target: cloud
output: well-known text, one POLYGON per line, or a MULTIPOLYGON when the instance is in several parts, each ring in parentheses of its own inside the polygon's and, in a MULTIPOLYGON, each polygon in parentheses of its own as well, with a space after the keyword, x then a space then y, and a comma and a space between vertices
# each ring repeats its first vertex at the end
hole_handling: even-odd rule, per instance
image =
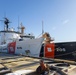
POLYGON ((69 22, 68 18, 67 20, 63 21, 63 24, 67 24, 69 22))

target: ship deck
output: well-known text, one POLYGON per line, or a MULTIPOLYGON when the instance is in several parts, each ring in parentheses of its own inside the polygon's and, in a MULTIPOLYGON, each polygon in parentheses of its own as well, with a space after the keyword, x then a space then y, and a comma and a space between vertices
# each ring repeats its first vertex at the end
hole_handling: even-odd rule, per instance
MULTIPOLYGON (((13 54, 0 53, 0 75, 5 75, 5 73, 7 73, 6 75, 11 75, 11 73, 10 74, 8 74, 8 72, 14 72, 17 73, 17 72, 20 73, 20 72, 23 73, 24 72, 24 74, 19 74, 19 75, 37 75, 35 74, 36 69, 39 66, 39 61, 40 59, 36 59, 36 58, 30 58, 30 57, 21 56, 21 55, 13 55, 13 54), (30 72, 27 74, 25 72, 30 72), (5 70, 5 69, 8 69, 8 70, 5 70), (7 72, 4 71, 7 71, 7 72), (3 69, 4 69, 4 70, 3 69), (4 72, 4 73, 3 72, 4 72)), ((75 75, 75 72, 76 72, 76 65, 70 65, 70 67, 66 67, 63 69, 65 71, 66 69, 68 69, 68 75, 75 75), (74 70, 75 70, 75 71, 74 70)), ((54 65, 55 63, 51 63, 51 65, 54 65)), ((53 74, 50 74, 50 75, 53 75, 53 74)), ((47 62, 47 60, 45 60, 47 62)), ((48 62, 49 62, 49 59, 48 62)), ((58 61, 58 60, 55 60, 58 61)), ((73 62, 75 63, 74 61, 73 62)), ((51 62, 51 61, 50 61, 51 62)), ((15 75, 15 74, 14 75, 15 75)), ((17 75, 17 74, 16 74, 17 75)))
POLYGON ((12 72, 19 70, 26 70, 35 71, 39 64, 39 59, 36 59, 22 56, 15 55, 3 53, 0 53, 0 69, 3 68, 7 67, 7 68, 11 69, 12 72))

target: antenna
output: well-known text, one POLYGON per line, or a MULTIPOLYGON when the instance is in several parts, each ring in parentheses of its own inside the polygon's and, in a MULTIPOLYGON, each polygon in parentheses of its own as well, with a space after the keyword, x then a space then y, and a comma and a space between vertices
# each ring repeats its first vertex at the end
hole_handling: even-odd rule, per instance
MULTIPOLYGON (((4 12, 4 18, 6 18, 6 12, 4 12)), ((5 27, 6 27, 4 23, 4 30, 5 32, 5 27)))
POLYGON ((40 35, 38 35, 38 37, 42 35, 43 37, 44 30, 43 23, 43 19, 42 21, 42 31, 40 35))
POLYGON ((19 31, 19 15, 18 17, 18 33, 19 31))
POLYGON ((42 19, 42 21, 42 36, 44 32, 43 21, 42 19))

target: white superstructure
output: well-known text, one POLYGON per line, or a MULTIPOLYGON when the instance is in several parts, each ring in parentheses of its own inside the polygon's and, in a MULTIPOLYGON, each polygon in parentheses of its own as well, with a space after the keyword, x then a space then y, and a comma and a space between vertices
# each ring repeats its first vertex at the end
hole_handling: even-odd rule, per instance
POLYGON ((21 54, 19 53, 25 54, 25 50, 27 53, 27 50, 30 50, 31 56, 36 55, 34 56, 39 56, 39 54, 42 42, 43 42, 43 39, 42 38, 36 39, 35 40, 35 36, 32 35, 34 34, 30 34, 29 32, 29 34, 25 34, 24 31, 25 28, 22 24, 21 22, 21 27, 18 28, 21 29, 21 32, 14 31, 14 29, 12 28, 9 29, 8 24, 10 23, 8 19, 6 17, 4 22, 6 26, 6 28, 2 31, 0 31, 0 52, 5 52, 17 54, 21 54), (14 44, 13 48, 11 47, 8 49, 10 43, 13 43, 14 41, 14 43, 13 46, 14 44))
MULTIPOLYGON (((40 52, 43 40, 43 38, 35 38, 37 39, 32 39, 21 41, 16 41, 15 52, 15 54, 19 54, 31 56, 39 57, 40 52)), ((13 49, 15 48, 13 47, 12 47, 13 49)), ((11 47, 11 46, 10 45, 10 47, 11 47)), ((10 50, 11 52, 11 49, 10 50)))
POLYGON ((0 45, 6 44, 7 42, 7 44, 11 42, 16 41, 18 39, 20 39, 20 37, 18 33, 14 31, 0 31, 0 45))

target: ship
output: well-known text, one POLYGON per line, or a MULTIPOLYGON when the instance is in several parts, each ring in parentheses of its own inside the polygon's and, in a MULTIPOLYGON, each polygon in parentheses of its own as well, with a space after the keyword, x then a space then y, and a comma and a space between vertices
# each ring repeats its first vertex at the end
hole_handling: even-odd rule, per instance
MULTIPOLYGON (((30 46, 29 45, 27 46, 27 43, 26 45, 27 47, 25 47, 24 42, 25 41, 18 41, 10 43, 8 47, 10 49, 8 49, 10 52, 8 53, 11 53, 11 49, 10 48, 11 46, 14 50, 14 53, 12 54, 17 54, 22 53, 24 56, 26 52, 26 55, 28 52, 29 56, 43 57, 48 58, 58 59, 73 60, 75 61, 76 59, 76 42, 61 42, 55 43, 53 39, 50 37, 49 33, 45 32, 47 33, 42 34, 44 35, 40 37, 44 38, 43 42, 41 44, 41 48, 36 50, 32 48, 35 48, 37 46, 34 47, 35 44, 29 43, 32 45, 30 46), (29 46, 29 48, 27 48, 28 46, 29 46)), ((26 41, 28 41, 27 39, 26 41)))
POLYGON ((43 33, 45 34, 41 37, 43 37, 47 40, 43 41, 46 42, 42 44, 42 47, 40 51, 40 57, 44 57, 51 58, 59 59, 72 60, 76 61, 76 41, 62 42, 54 42, 54 39, 51 38, 49 33, 43 33))
POLYGON ((8 18, 5 18, 4 23, 5 23, 5 27, 3 31, 0 31, 0 52, 5 52, 11 54, 19 54, 31 56, 40 57, 52 58, 57 59, 73 60, 75 61, 76 59, 76 43, 75 41, 71 42, 61 42, 55 43, 53 38, 52 38, 48 32, 43 33, 41 37, 40 35, 40 38, 35 38, 35 37, 34 35, 29 33, 30 34, 25 34, 24 31, 25 28, 22 24, 21 22, 21 26, 17 28, 21 30, 20 32, 18 31, 14 31, 14 29, 12 28, 9 29, 9 25, 10 21, 9 22, 8 18))
POLYGON ((49 74, 46 72, 45 71, 45 75, 75 75, 76 69, 76 63, 75 61, 71 61, 74 60, 75 60, 75 42, 68 42, 58 43, 54 43, 54 39, 52 39, 49 33, 45 32, 40 38, 36 38, 31 34, 24 34, 24 30, 25 28, 21 23, 21 27, 19 27, 21 30, 21 32, 17 32, 12 28, 13 29, 9 29, 9 25, 7 25, 11 22, 6 18, 5 18, 4 22, 6 26, 4 30, 2 31, 0 31, 0 75, 37 75, 36 72, 36 68, 38 67, 40 59, 43 59, 45 63, 47 63, 49 66, 49 74), (69 57, 70 58, 73 60, 70 61, 69 57), (67 60, 62 60, 62 59, 66 59, 67 60))
POLYGON ((8 20, 8 18, 5 18, 4 22, 5 26, 4 26, 5 27, 3 31, 0 31, 0 52, 13 53, 14 54, 15 53, 16 54, 18 52, 20 55, 22 52, 24 53, 29 50, 30 47, 33 50, 34 49, 34 50, 40 49, 41 48, 41 44, 42 44, 43 38, 35 38, 35 36, 32 34, 29 33, 29 34, 24 34, 24 29, 26 28, 22 25, 22 22, 21 24, 20 27, 17 27, 22 31, 19 32, 19 31, 16 31, 13 28, 9 28, 9 23, 11 22, 8 20), (17 50, 15 51, 15 45, 17 44, 18 46, 17 46, 17 49, 19 49, 19 50, 22 49, 23 51, 19 52, 19 51, 17 51, 17 50), (10 43, 13 43, 14 45, 13 46, 14 46, 14 48, 13 47, 9 47, 10 46, 10 43), (24 45, 24 47, 28 47, 24 49, 22 47, 24 45), (19 43, 21 43, 19 44, 19 43), (20 46, 20 45, 22 45, 20 46), (9 49, 11 49, 9 50, 9 49), (15 52, 16 52, 16 53, 15 52))

